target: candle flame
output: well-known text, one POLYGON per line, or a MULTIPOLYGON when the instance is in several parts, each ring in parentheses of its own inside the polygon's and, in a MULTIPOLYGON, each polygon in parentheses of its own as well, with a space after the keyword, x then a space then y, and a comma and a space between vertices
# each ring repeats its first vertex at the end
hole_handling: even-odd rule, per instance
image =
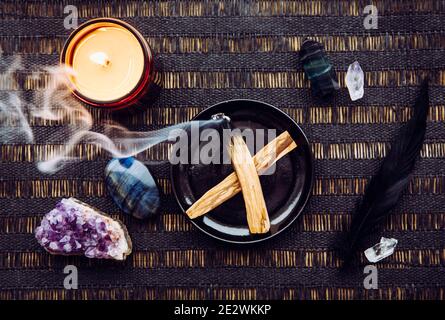
POLYGON ((104 67, 108 66, 111 62, 105 52, 96 52, 90 55, 90 60, 97 64, 102 66, 104 67))

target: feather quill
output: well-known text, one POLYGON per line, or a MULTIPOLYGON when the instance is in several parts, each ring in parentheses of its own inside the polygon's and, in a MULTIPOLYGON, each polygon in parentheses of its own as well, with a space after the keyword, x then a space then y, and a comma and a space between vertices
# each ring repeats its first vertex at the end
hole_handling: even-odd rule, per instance
POLYGON ((340 245, 341 254, 346 266, 352 262, 356 255, 356 251, 360 248, 365 237, 370 235, 380 223, 384 221, 391 211, 395 206, 403 191, 407 186, 417 158, 421 150, 425 135, 427 118, 429 106, 428 83, 428 79, 425 79, 422 83, 419 95, 416 100, 413 112, 412 117, 402 129, 398 137, 392 144, 390 151, 384 160, 378 172, 370 181, 361 202, 358 206, 352 218, 351 227, 349 232, 340 245))

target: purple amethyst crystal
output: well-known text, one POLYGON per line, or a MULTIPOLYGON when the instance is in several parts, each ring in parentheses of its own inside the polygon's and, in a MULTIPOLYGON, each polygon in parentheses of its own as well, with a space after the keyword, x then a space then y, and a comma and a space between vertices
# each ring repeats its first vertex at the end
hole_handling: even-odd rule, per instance
POLYGON ((36 228, 35 232, 35 236, 40 245, 51 254, 70 255, 84 255, 89 258, 95 258, 123 260, 131 253, 132 247, 131 240, 125 227, 122 223, 96 210, 84 203, 74 198, 62 199, 53 210, 46 214, 42 220, 41 225, 36 228))

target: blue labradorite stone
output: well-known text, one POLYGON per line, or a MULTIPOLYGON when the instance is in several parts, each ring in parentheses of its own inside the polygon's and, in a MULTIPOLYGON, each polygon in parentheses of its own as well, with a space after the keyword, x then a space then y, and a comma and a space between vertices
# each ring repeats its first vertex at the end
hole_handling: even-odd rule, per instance
POLYGON ((160 193, 153 177, 145 165, 132 157, 126 158, 112 159, 108 164, 105 170, 105 184, 110 196, 120 209, 126 213, 132 215, 137 218, 142 219, 154 216, 158 211, 161 204, 160 197, 160 193))
POLYGON ((329 96, 339 89, 339 85, 337 81, 337 76, 329 60, 326 55, 322 44, 312 40, 306 39, 303 43, 300 50, 300 61, 302 62, 304 71, 306 76, 310 81, 313 94, 324 98, 329 96))

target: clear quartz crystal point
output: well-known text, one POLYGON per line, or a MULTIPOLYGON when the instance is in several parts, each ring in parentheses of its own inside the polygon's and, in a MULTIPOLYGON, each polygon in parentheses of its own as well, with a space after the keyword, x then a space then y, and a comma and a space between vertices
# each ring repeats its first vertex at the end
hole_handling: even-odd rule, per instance
POLYGON ((364 94, 364 73, 359 63, 356 61, 350 65, 349 65, 347 73, 345 78, 345 82, 348 89, 351 100, 354 101, 362 98, 364 94))
POLYGON ((364 253, 369 262, 374 263, 375 263, 393 254, 393 253, 398 242, 399 241, 393 238, 388 238, 382 237, 379 243, 371 247, 364 251, 364 253))

